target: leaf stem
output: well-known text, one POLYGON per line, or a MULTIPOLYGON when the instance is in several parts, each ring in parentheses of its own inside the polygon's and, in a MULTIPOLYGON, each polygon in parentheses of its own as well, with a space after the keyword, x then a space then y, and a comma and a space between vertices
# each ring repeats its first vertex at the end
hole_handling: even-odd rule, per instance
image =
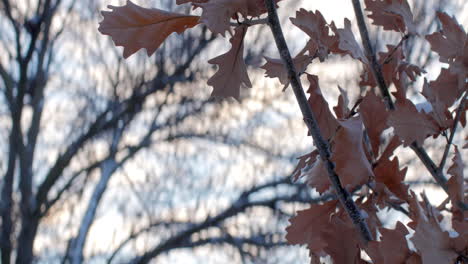
POLYGON ((320 132, 317 120, 314 115, 310 107, 308 102, 297 72, 294 65, 289 49, 285 40, 273 0, 264 0, 268 11, 268 21, 280 55, 287 69, 289 80, 303 116, 305 122, 316 145, 322 159, 326 166, 329 178, 333 186, 342 205, 345 209, 360 233, 363 239, 366 243, 372 240, 372 236, 366 223, 348 191, 344 189, 337 174, 334 169, 335 165, 331 162, 330 157, 331 156, 328 143, 323 137, 320 132))

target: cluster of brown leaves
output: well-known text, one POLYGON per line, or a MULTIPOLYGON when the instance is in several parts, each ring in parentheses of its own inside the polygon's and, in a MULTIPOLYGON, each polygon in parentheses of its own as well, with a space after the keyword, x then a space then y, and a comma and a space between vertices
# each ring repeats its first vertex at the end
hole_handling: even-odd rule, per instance
MULTIPOLYGON (((320 263, 320 257, 329 255, 335 263, 369 263, 361 258, 361 251, 365 251, 373 263, 453 263, 468 256, 468 213, 455 205, 468 202, 465 193, 462 155, 457 147, 450 167, 447 172, 451 177, 447 182, 449 196, 452 206, 445 209, 452 213, 451 221, 453 230, 458 235, 452 236, 441 227, 442 215, 439 208, 433 207, 423 193, 421 201, 405 182, 406 168, 400 168, 398 157, 393 157, 395 149, 402 145, 405 147, 415 142, 421 146, 428 137, 438 137, 441 133, 451 130, 457 121, 465 128, 467 107, 461 110, 461 116, 457 119, 454 107, 468 92, 468 35, 455 19, 444 13, 437 13, 438 18, 443 26, 441 31, 425 36, 432 49, 448 67, 442 69, 436 80, 423 82, 422 93, 431 106, 431 112, 419 111, 406 94, 407 83, 424 74, 425 70, 406 61, 402 46, 387 45, 387 51, 378 53, 378 60, 381 65, 385 83, 394 86, 395 110, 389 111, 383 101, 371 89, 350 109, 346 92, 342 91, 338 101, 332 112, 320 89, 318 76, 306 74, 309 84, 309 104, 317 119, 322 136, 330 142, 331 158, 343 186, 350 191, 358 189, 356 203, 365 217, 375 240, 367 244, 363 243, 350 219, 336 201, 313 205, 308 209, 301 211, 290 220, 291 224, 287 229, 287 240, 293 244, 306 244, 309 249, 312 263, 320 263), (406 208, 410 223, 406 225, 398 221, 394 229, 385 229, 377 216, 378 211, 391 208, 406 208), (393 133, 389 140, 384 139, 383 132, 393 127, 393 133), (409 228, 414 233, 410 239, 416 250, 411 250, 408 245, 409 228)), ((249 28, 249 21, 266 13, 263 0, 176 0, 176 4, 189 4, 202 10, 202 16, 185 15, 154 9, 142 8, 129 1, 122 7, 109 7, 112 11, 103 11, 104 18, 99 27, 101 33, 112 36, 116 45, 124 46, 124 58, 144 47, 150 56, 172 32, 180 33, 201 23, 205 25, 212 33, 224 36, 229 31, 231 47, 229 51, 209 61, 218 66, 218 71, 207 81, 213 88, 212 96, 239 98, 241 86, 252 87, 243 56, 244 40, 249 28)), ((300 9, 290 21, 309 36, 307 44, 292 60, 300 74, 317 58, 321 63, 331 55, 340 56, 348 55, 363 64, 360 85, 375 88, 377 84, 371 71, 372 65, 351 30, 351 22, 345 18, 344 28, 337 28, 334 22, 328 23, 319 11, 314 12, 300 9)), ((374 25, 415 37, 420 37, 407 0, 365 0, 368 16, 374 25)), ((293 175, 295 179, 303 178, 320 193, 332 191, 324 164, 316 150, 301 157, 293 175)), ((262 67, 269 78, 277 78, 286 90, 290 82, 281 59, 265 57, 266 62, 262 67)))

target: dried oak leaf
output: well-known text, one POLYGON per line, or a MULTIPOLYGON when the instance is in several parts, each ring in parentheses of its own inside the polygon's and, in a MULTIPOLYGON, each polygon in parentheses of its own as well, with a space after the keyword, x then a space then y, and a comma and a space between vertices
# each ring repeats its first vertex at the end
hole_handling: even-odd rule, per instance
POLYGON ((337 104, 333 109, 338 119, 345 119, 349 117, 351 111, 350 110, 348 106, 349 104, 349 98, 346 90, 342 89, 339 85, 338 88, 340 92, 340 94, 338 98, 338 102, 337 104))
POLYGON ((442 230, 436 215, 436 209, 429 205, 422 207, 417 200, 416 195, 413 193, 412 197, 409 201, 412 222, 408 225, 415 230, 414 236, 410 239, 420 254, 424 264, 454 263, 458 255, 452 247, 452 242, 449 236, 448 232, 442 230))
POLYGON ((403 200, 408 200, 408 186, 404 183, 405 175, 406 177, 407 168, 400 170, 399 167, 399 162, 397 156, 392 160, 385 160, 379 161, 378 165, 374 168, 374 172, 376 181, 384 184, 386 188, 388 188, 394 195, 403 200))
POLYGON ((330 26, 333 31, 338 38, 338 41, 334 43, 334 45, 329 49, 334 53, 344 55, 349 54, 352 58, 360 60, 363 64, 368 64, 368 61, 363 51, 356 40, 353 33, 351 29, 351 23, 349 19, 345 18, 344 21, 344 28, 337 28, 333 22, 330 26))
POLYGON ((468 67, 468 36, 461 25, 459 25, 456 19, 442 12, 438 12, 437 15, 442 24, 442 30, 426 36, 426 38, 429 42, 433 51, 439 54, 441 62, 450 63, 451 72, 463 74, 463 81, 467 75, 468 67))
POLYGON ((447 185, 448 189, 448 193, 453 205, 456 206, 460 202, 464 202, 464 166, 462 158, 457 146, 455 146, 455 154, 452 160, 452 164, 449 168, 447 173, 453 176, 448 180, 447 185))
POLYGON ((380 228, 381 237, 380 241, 373 241, 369 242, 368 247, 366 251, 374 263, 385 264, 404 263, 409 257, 411 252, 410 252, 405 236, 409 233, 405 225, 398 221, 396 225, 395 229, 380 228))
POLYGON ((366 10, 373 13, 367 16, 372 19, 374 25, 383 26, 384 30, 391 30, 399 32, 405 32, 407 28, 408 33, 417 34, 416 25, 414 24, 413 17, 409 4, 406 0, 375 0, 377 1, 369 0, 365 0, 366 10))
POLYGON ((366 156, 363 145, 363 125, 361 117, 356 117, 343 121, 339 122, 340 126, 333 140, 332 149, 331 161, 335 163, 335 170, 339 177, 343 186, 353 188, 367 182, 369 178, 374 176, 371 165, 366 156))
POLYGON ((395 134, 399 136, 404 142, 404 146, 408 146, 415 141, 420 145, 422 145, 426 137, 436 134, 439 132, 438 128, 430 118, 427 114, 418 112, 414 104, 407 99, 397 101, 396 110, 392 111, 389 116, 387 123, 395 129, 395 134))
MULTIPOLYGON (((420 76, 420 75, 426 71, 413 64, 408 63, 405 59, 401 46, 397 47, 393 45, 387 45, 387 52, 379 52, 379 62, 382 66, 382 73, 387 86, 389 86, 393 83, 397 83, 399 79, 403 81, 405 76, 409 78, 412 82, 416 80, 416 75, 420 76)), ((370 69, 370 65, 365 65, 363 73, 361 74, 361 78, 360 85, 365 86, 369 86, 373 87, 377 86, 375 79, 370 69)))
POLYGON ((113 11, 102 11, 103 19, 98 29, 102 34, 111 36, 116 46, 124 46, 124 51, 123 55, 125 59, 144 47, 150 57, 168 36, 174 32, 181 33, 187 29, 196 26, 199 22, 199 17, 168 12, 157 9, 151 9, 143 8, 127 0, 126 5, 121 7, 109 6, 107 7, 113 11))
POLYGON ((324 163, 320 157, 317 157, 311 168, 305 173, 307 185, 308 184, 311 188, 315 188, 318 193, 322 194, 330 189, 331 186, 327 171, 324 163))
MULTIPOLYGON (((263 0, 207 0, 209 1, 196 4, 194 5, 203 9, 203 11, 200 20, 203 23, 215 34, 220 34, 225 37, 225 32, 230 29, 230 19, 238 13, 245 17, 250 16, 256 17, 266 12, 267 11, 263 0)), ((282 0, 275 0, 276 3, 282 0)))
POLYGON ((292 174, 292 178, 296 181, 303 176, 304 176, 304 171, 305 171, 309 170, 312 166, 316 159, 319 154, 317 150, 315 150, 311 152, 298 158, 300 160, 299 161, 292 174))
POLYGON ((290 219, 289 220, 290 224, 286 229, 287 234, 286 239, 289 244, 306 244, 311 252, 312 253, 319 256, 324 256, 324 248, 327 244, 324 240, 322 233, 329 225, 330 218, 330 214, 334 213, 337 205, 337 201, 330 201, 321 205, 313 203, 309 209, 298 211, 296 216, 290 219))
POLYGON ((384 130, 388 128, 387 121, 389 114, 386 109, 386 107, 381 98, 375 95, 375 93, 370 91, 366 95, 361 103, 359 107, 359 112, 361 115, 368 134, 370 139, 371 144, 373 153, 377 155, 379 153, 380 139, 381 135, 384 130))
POLYGON ((337 40, 335 36, 329 35, 330 28, 322 15, 319 11, 314 12, 305 10, 306 9, 301 9, 296 12, 296 18, 289 18, 293 24, 298 27, 308 35, 310 39, 307 43, 306 48, 311 56, 316 56, 321 60, 319 61, 324 61, 327 56, 329 52, 329 47, 331 47, 337 40))
POLYGON ((248 28, 247 26, 238 26, 235 31, 235 35, 230 40, 232 46, 230 50, 226 53, 208 61, 211 64, 217 64, 219 67, 218 71, 208 80, 207 84, 214 87, 211 96, 216 97, 229 97, 231 96, 238 100, 240 99, 240 88, 242 84, 250 88, 252 87, 247 71, 247 69, 243 58, 244 38, 248 28))
POLYGON ((332 259, 334 263, 347 263, 354 264, 361 263, 360 252, 360 247, 359 234, 358 234, 355 226, 351 222, 348 216, 344 216, 343 218, 347 218, 349 219, 344 220, 337 215, 332 215, 329 223, 329 227, 323 227, 323 238, 326 243, 324 250, 332 259))
MULTIPOLYGON (((283 63, 282 59, 271 58, 264 56, 266 62, 261 68, 265 70, 266 77, 273 78, 278 78, 280 82, 284 86, 283 91, 289 86, 289 82, 288 73, 283 63)), ((309 64, 311 63, 313 58, 311 56, 298 54, 293 60, 295 66, 296 72, 304 72, 309 64)))
POLYGON ((317 120, 319 127, 321 133, 324 139, 329 140, 335 133, 335 132, 338 127, 338 122, 330 110, 327 102, 322 94, 319 86, 318 77, 315 75, 306 74, 310 85, 307 91, 310 95, 308 102, 317 120))
POLYGON ((430 82, 424 85, 422 93, 433 106, 437 101, 445 108, 452 106, 459 96, 463 93, 464 89, 460 89, 461 84, 456 74, 451 73, 449 69, 442 68, 440 73, 436 80, 430 82))

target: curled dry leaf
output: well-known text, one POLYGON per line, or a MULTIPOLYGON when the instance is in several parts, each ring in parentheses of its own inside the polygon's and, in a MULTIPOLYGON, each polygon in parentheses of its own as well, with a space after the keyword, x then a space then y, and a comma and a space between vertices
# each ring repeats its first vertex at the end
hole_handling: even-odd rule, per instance
POLYGON ((240 99, 240 88, 242 84, 250 88, 252 87, 247 71, 247 69, 243 58, 244 38, 248 28, 247 26, 238 26, 235 31, 235 35, 230 40, 232 46, 230 50, 226 53, 210 60, 209 64, 217 64, 219 67, 218 71, 208 80, 207 84, 214 87, 211 95, 215 97, 229 97, 231 96, 238 100, 240 99))
POLYGON ((416 26, 413 20, 413 15, 407 0, 365 0, 366 10, 373 13, 367 16, 373 20, 373 25, 383 26, 384 30, 391 30, 401 32, 405 32, 407 28, 408 33, 417 34, 416 26))
POLYGON ((396 110, 392 111, 389 116, 388 121, 388 125, 392 126, 395 130, 395 134, 403 140, 405 146, 407 146, 414 142, 419 143, 417 144, 422 145, 426 137, 437 134, 439 130, 437 126, 431 120, 427 114, 418 112, 414 104, 409 100, 408 99, 397 101, 396 110))
POLYGON ((335 163, 335 170, 339 177, 343 186, 352 189, 367 182, 370 178, 374 176, 371 166, 366 156, 363 145, 363 124, 360 116, 339 122, 340 126, 333 140, 332 149, 331 161, 335 163))
POLYGON ((336 37, 328 34, 330 30, 328 25, 321 13, 318 11, 314 12, 305 10, 306 9, 301 9, 296 12, 296 18, 289 18, 293 24, 298 27, 308 35, 310 39, 307 43, 306 48, 311 56, 316 56, 321 60, 319 61, 324 61, 327 56, 329 52, 330 47, 337 41, 336 37))
MULTIPOLYGON (((278 78, 280 82, 284 86, 283 91, 289 86, 289 79, 287 71, 282 60, 278 59, 270 58, 265 56, 266 63, 260 68, 265 70, 266 77, 273 78, 278 78)), ((311 56, 298 54, 293 60, 295 68, 298 73, 304 72, 309 64, 311 63, 313 58, 311 56)))
POLYGON ((123 55, 126 59, 140 49, 145 48, 149 57, 151 56, 168 36, 174 32, 181 33, 187 29, 196 26, 199 22, 199 17, 179 14, 156 9, 143 8, 129 1, 126 5, 121 7, 109 6, 112 11, 102 11, 103 19, 98 29, 102 34, 111 36, 116 46, 124 46, 124 51, 123 55))
POLYGON ((328 103, 323 96, 320 89, 318 80, 318 76, 314 75, 307 74, 307 78, 310 84, 309 88, 306 92, 310 94, 308 101, 311 108, 318 122, 319 127, 322 135, 325 139, 330 139, 334 135, 336 130, 338 126, 338 122, 330 110, 328 103))

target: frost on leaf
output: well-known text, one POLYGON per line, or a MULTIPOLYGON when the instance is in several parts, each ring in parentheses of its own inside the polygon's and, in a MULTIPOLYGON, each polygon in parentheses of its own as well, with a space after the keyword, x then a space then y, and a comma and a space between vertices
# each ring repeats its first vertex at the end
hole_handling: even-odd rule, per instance
POLYGON ((336 130, 338 126, 338 122, 330 110, 327 102, 323 96, 320 89, 317 75, 311 75, 307 74, 307 77, 310 84, 309 88, 306 92, 310 94, 308 101, 311 108, 318 122, 319 128, 322 135, 325 139, 330 139, 334 135, 336 130))
POLYGON ((406 32, 406 28, 409 34, 417 34, 416 27, 413 20, 413 15, 407 0, 365 0, 366 10, 373 13, 367 16, 373 20, 373 25, 383 26, 384 30, 391 30, 399 32, 406 32))
MULTIPOLYGON (((288 73, 286 69, 282 60, 280 59, 270 58, 265 56, 266 63, 260 68, 265 70, 266 77, 273 78, 278 78, 280 82, 284 86, 283 91, 289 86, 289 82, 288 73)), ((293 62, 295 66, 296 72, 300 73, 305 71, 307 67, 312 61, 312 57, 306 55, 302 55, 300 54, 294 58, 293 62)))
POLYGON ((395 129, 395 134, 399 136, 404 142, 404 146, 407 146, 411 144, 415 141, 420 145, 422 145, 426 137, 433 135, 438 133, 438 128, 430 118, 427 114, 418 112, 414 104, 406 99, 404 100, 397 101, 396 110, 392 111, 389 116, 388 120, 388 124, 395 129))
POLYGON ((439 54, 441 62, 449 63, 451 71, 463 75, 462 79, 465 79, 468 69, 468 36, 463 27, 459 25, 455 18, 452 18, 446 14, 438 11, 437 15, 442 24, 442 30, 438 32, 426 36, 426 38, 429 42, 433 51, 439 54))
POLYGON ((102 11, 103 19, 98 29, 102 34, 111 36, 116 46, 124 46, 124 51, 123 55, 126 59, 140 49, 145 48, 149 57, 151 56, 168 36, 174 32, 181 33, 187 29, 196 26, 199 22, 199 17, 172 13, 157 9, 151 9, 143 8, 128 1, 126 5, 121 7, 109 6, 107 7, 113 11, 102 11))
POLYGON ((351 29, 351 23, 349 19, 345 18, 344 21, 344 28, 337 28, 333 22, 330 26, 334 32, 337 37, 338 35, 338 41, 331 47, 331 51, 335 53, 344 55, 349 54, 352 58, 360 60, 363 64, 368 64, 368 61, 361 48, 355 38, 353 33, 351 29))
POLYGON ((363 146, 363 124, 361 118, 357 117, 343 121, 340 121, 340 126, 333 140, 331 161, 335 163, 335 169, 344 187, 348 186, 351 188, 361 185, 367 182, 370 178, 374 176, 372 170, 371 165, 366 156, 363 146))
POLYGON ((371 142, 372 150, 375 155, 379 154, 380 138, 382 133, 387 127, 388 129, 387 121, 389 113, 387 112, 386 107, 382 100, 372 92, 368 92, 360 105, 359 110, 371 142))
POLYGON ((307 34, 310 38, 306 45, 306 48, 311 56, 316 56, 321 60, 319 61, 324 61, 327 56, 329 52, 329 48, 336 42, 336 37, 329 35, 329 28, 326 21, 322 15, 319 11, 314 12, 310 11, 306 11, 305 9, 301 9, 296 12, 296 18, 290 18, 291 22, 298 27, 307 34))
POLYGON ((235 35, 230 40, 232 46, 230 50, 226 53, 208 61, 211 64, 217 64, 219 67, 218 71, 208 80, 207 84, 214 87, 211 96, 218 97, 229 97, 231 96, 238 100, 240 99, 240 88, 242 84, 250 88, 252 87, 247 71, 247 69, 243 57, 243 47, 244 49, 243 41, 248 28, 247 26, 238 26, 235 31, 235 35))
MULTIPOLYGON (((245 17, 250 16, 255 17, 261 15, 267 11, 263 0, 208 0, 208 1, 194 5, 202 8, 203 12, 200 20, 215 34, 220 34, 225 37, 225 32, 230 29, 230 22, 231 18, 239 13, 240 14, 245 17)), ((277 0, 274 2, 278 2, 282 0, 277 0)))

